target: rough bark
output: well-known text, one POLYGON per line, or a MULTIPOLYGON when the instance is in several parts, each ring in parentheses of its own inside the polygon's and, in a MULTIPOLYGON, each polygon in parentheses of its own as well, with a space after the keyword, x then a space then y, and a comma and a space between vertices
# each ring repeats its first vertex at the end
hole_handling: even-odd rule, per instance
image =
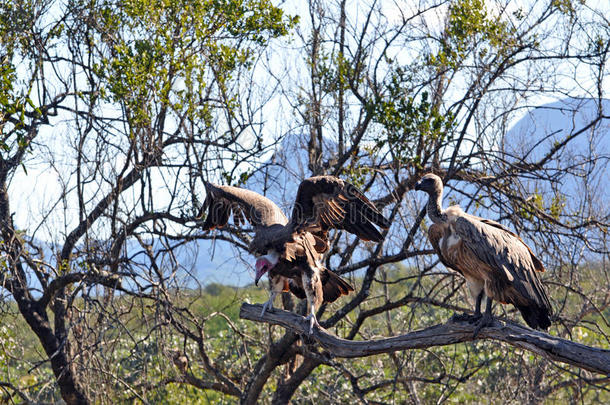
POLYGON ((70 360, 65 349, 65 342, 58 340, 56 335, 52 329, 46 311, 36 303, 24 297, 21 286, 15 286, 13 289, 13 295, 18 305, 20 312, 32 330, 37 336, 50 360, 51 367, 56 379, 62 397, 65 402, 70 405, 75 405, 88 404, 89 402, 78 383, 77 379, 70 365, 70 360))
POLYGON ((292 375, 288 380, 278 385, 272 400, 272 405, 288 404, 295 392, 301 384, 320 363, 318 361, 311 359, 306 359, 303 363, 292 375))
MULTIPOLYGON (((289 360, 295 353, 289 349, 298 338, 295 334, 290 332, 286 334, 276 343, 271 345, 267 354, 260 359, 254 368, 252 376, 249 380, 240 400, 240 404, 245 405, 256 404, 263 388, 275 368, 289 360)), ((263 307, 259 306, 259 312, 263 307)), ((283 311, 282 312, 290 313, 291 312, 283 311)))
MULTIPOLYGON (((485 339, 496 340, 540 355, 550 360, 566 363, 599 374, 610 375, 610 350, 591 347, 563 339, 510 322, 495 320, 493 326, 482 328, 477 338, 473 338, 474 326, 468 323, 450 322, 392 337, 367 341, 355 341, 343 339, 330 334, 321 328, 315 328, 311 336, 316 341, 333 356, 349 358, 362 357, 403 350, 433 347, 485 339)), ((298 333, 306 333, 309 323, 302 316, 278 309, 267 311, 260 317, 262 306, 243 303, 240 310, 240 318, 279 325, 298 333)))

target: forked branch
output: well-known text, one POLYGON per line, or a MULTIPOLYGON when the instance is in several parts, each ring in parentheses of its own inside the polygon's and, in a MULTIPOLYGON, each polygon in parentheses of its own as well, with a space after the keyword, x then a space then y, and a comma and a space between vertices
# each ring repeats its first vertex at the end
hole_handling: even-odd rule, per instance
MULTIPOLYGON (((493 326, 482 328, 476 340, 487 339, 500 341, 537 354, 551 360, 565 363, 599 374, 610 375, 610 350, 606 350, 587 346, 527 328, 515 323, 495 320, 493 326)), ((349 358, 362 357, 402 350, 417 349, 454 344, 473 340, 474 326, 467 323, 449 322, 393 337, 366 341, 356 341, 343 339, 333 335, 321 328, 315 328, 311 336, 315 340, 333 356, 349 358)), ((243 303, 240 310, 240 318, 282 326, 293 331, 304 334, 309 328, 309 322, 302 316, 276 308, 267 312, 261 317, 262 305, 243 303)))

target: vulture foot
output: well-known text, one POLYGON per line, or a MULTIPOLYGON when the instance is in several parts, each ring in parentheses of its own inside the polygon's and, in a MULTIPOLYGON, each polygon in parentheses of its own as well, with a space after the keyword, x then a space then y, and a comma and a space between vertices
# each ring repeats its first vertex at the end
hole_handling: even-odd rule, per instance
POLYGON ((260 315, 262 318, 267 310, 272 311, 273 309, 273 301, 274 300, 270 299, 263 304, 263 307, 261 311, 261 315, 260 315))
POLYGON ((310 335, 314 332, 313 331, 314 326, 320 327, 320 326, 315 315, 316 314, 310 313, 305 319, 309 321, 310 324, 309 329, 308 335, 310 335))
POLYGON ((473 335, 473 339, 477 337, 479 333, 482 328, 488 326, 492 326, 494 322, 494 320, 492 316, 487 314, 485 314, 479 318, 474 324, 476 325, 473 335))

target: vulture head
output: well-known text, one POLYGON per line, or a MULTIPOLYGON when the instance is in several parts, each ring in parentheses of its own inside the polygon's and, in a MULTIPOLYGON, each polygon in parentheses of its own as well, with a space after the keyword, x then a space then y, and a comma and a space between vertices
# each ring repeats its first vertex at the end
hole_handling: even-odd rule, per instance
POLYGON ((279 261, 280 256, 278 252, 274 250, 269 250, 268 253, 257 258, 255 265, 255 285, 258 285, 258 282, 262 276, 275 266, 279 261))
POLYGON ((284 252, 286 243, 292 240, 291 228, 281 224, 274 224, 269 226, 259 227, 258 231, 249 244, 249 250, 257 259, 255 265, 255 285, 257 285, 260 278, 271 269, 277 265, 284 252))
POLYGON ((425 174, 415 185, 413 189, 427 192, 430 195, 438 194, 442 193, 443 185, 442 181, 440 177, 432 173, 425 174))

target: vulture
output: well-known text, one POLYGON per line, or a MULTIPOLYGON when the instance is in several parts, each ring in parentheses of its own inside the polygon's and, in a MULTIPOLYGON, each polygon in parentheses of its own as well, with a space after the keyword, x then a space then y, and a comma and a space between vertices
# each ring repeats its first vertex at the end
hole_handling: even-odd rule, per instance
POLYGON ((325 268, 322 263, 323 253, 329 249, 328 230, 332 228, 345 230, 356 235, 362 240, 379 242, 384 238, 377 228, 387 229, 390 224, 360 190, 351 184, 333 176, 319 176, 306 179, 299 185, 290 221, 273 201, 255 192, 237 187, 216 185, 205 181, 206 197, 201 211, 208 210, 202 227, 204 231, 224 227, 232 213, 236 226, 244 225, 246 220, 254 227, 254 235, 248 248, 257 258, 255 265, 255 285, 266 272, 269 278, 270 298, 263 306, 261 317, 266 310, 272 309, 274 299, 278 293, 289 291, 299 298, 307 298, 310 325, 309 334, 317 323, 315 312, 322 302, 332 302, 354 290, 350 284, 332 271, 325 268))
POLYGON ((428 237, 441 262, 448 268, 462 274, 472 295, 476 300, 474 316, 465 315, 454 316, 454 320, 467 320, 476 324, 475 337, 483 326, 487 326, 493 323, 492 312, 492 299, 504 304, 510 303, 518 309, 529 326, 536 329, 546 329, 550 326, 551 306, 544 287, 536 274, 545 271, 544 266, 520 237, 499 223, 465 213, 459 206, 455 205, 443 210, 441 205, 443 192, 443 183, 439 176, 430 173, 423 176, 415 185, 415 190, 428 192, 427 214, 433 223, 428 229, 428 237), (481 315, 481 304, 484 294, 487 298, 485 314, 481 315))

